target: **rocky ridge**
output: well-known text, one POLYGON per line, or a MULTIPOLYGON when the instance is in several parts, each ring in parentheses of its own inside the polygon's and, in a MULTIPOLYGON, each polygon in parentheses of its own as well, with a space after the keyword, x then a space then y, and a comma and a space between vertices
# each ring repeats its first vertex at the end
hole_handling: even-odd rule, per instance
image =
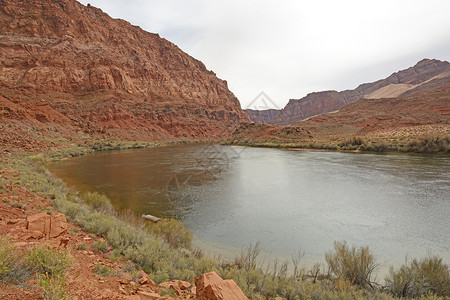
POLYGON ((251 122, 255 122, 266 123, 270 122, 280 111, 281 110, 275 109, 260 110, 250 109, 245 109, 244 112, 248 115, 251 122))
POLYGON ((450 63, 433 59, 423 59, 414 66, 404 70, 395 73, 384 79, 375 82, 362 84, 353 90, 347 90, 339 92, 335 91, 326 91, 311 93, 300 99, 291 99, 285 107, 271 120, 266 123, 277 125, 287 125, 321 114, 338 110, 346 105, 363 98, 389 98, 412 94, 434 89, 440 86, 444 86, 450 83, 450 63))
POLYGON ((229 144, 248 145, 302 147, 324 147, 330 149, 347 140, 356 138, 375 143, 385 142, 414 141, 420 138, 429 138, 435 136, 448 137, 450 132, 450 83, 435 89, 392 98, 372 99, 361 99, 344 107, 338 111, 324 114, 286 126, 259 123, 243 124, 229 139, 229 144))

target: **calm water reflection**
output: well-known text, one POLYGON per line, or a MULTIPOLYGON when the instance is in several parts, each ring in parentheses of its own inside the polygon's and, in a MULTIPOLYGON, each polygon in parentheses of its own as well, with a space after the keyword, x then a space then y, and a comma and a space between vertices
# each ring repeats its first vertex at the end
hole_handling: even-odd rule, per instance
POLYGON ((406 254, 410 257, 426 255, 429 250, 450 262, 450 158, 435 156, 387 155, 328 152, 289 151, 269 149, 198 145, 180 145, 166 147, 118 152, 105 152, 56 163, 49 167, 52 172, 80 190, 96 190, 106 193, 118 209, 130 208, 139 213, 178 218, 206 244, 220 249, 245 247, 260 240, 264 249, 278 256, 289 256, 299 249, 305 250, 307 260, 322 260, 324 252, 332 248, 333 240, 347 240, 350 244, 369 245, 381 262, 392 263, 403 262, 406 254))

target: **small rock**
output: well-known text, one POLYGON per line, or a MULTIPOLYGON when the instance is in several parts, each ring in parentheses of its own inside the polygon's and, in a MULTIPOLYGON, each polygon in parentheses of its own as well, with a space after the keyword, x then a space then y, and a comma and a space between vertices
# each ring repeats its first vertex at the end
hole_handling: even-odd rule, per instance
POLYGON ((172 280, 172 282, 174 282, 181 290, 185 290, 189 288, 191 285, 191 283, 185 281, 179 280, 172 280))
POLYGON ((12 225, 17 223, 21 220, 19 219, 12 219, 8 221, 7 220, 7 225, 12 225))
POLYGON ((67 237, 62 237, 60 240, 59 246, 58 247, 68 248, 67 247, 67 246, 69 242, 69 238, 67 237))
POLYGON ((139 279, 139 283, 142 285, 148 284, 154 286, 156 285, 154 281, 142 270, 140 270, 137 275, 139 279))
POLYGON ((126 293, 122 286, 119 286, 119 292, 123 294, 127 294, 126 293))
POLYGON ((158 294, 153 292, 142 291, 138 291, 137 294, 139 296, 140 300, 157 300, 161 298, 162 297, 158 294))

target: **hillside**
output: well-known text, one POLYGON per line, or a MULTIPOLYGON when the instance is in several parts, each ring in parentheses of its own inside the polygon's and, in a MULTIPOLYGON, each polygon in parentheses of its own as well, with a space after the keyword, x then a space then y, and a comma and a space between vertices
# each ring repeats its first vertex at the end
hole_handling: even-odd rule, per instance
MULTIPOLYGON (((239 145, 258 145, 262 146, 340 149, 351 140, 358 140, 358 144, 353 146, 360 146, 364 142, 370 150, 372 145, 393 145, 392 149, 404 152, 419 151, 415 149, 408 149, 407 146, 412 143, 417 143, 430 138, 442 138, 448 140, 450 129, 450 87, 449 85, 432 90, 394 98, 372 99, 361 99, 344 107, 338 111, 320 115, 288 126, 282 126, 260 123, 244 124, 229 138, 228 143, 239 145)), ((443 145, 439 152, 450 152, 448 146, 443 145)))
POLYGON ((226 81, 217 78, 214 72, 207 70, 204 64, 185 53, 172 43, 123 20, 113 19, 96 7, 82 5, 74 0, 31 0, 25 5, 19 0, 1 0, 0 5, 0 129, 3 146, 32 149, 40 149, 53 146, 60 140, 77 141, 94 138, 154 141, 193 140, 221 138, 233 131, 241 121, 247 121, 248 117, 241 109, 238 99, 228 89, 226 81))
POLYGON ((347 90, 339 92, 335 91, 325 91, 312 93, 300 99, 291 99, 285 107, 271 120, 267 123, 278 125, 287 125, 321 114, 338 110, 346 105, 354 102, 362 98, 389 98, 431 90, 448 83, 450 79, 450 63, 445 61, 425 59, 419 62, 414 66, 404 70, 395 73, 384 79, 375 82, 362 84, 353 90, 347 90))

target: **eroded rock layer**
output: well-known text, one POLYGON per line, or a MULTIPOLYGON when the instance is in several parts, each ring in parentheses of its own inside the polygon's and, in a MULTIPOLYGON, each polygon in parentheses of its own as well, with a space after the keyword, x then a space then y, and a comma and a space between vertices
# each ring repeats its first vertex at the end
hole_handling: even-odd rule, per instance
POLYGON ((47 145, 51 141, 63 137, 80 138, 93 137, 139 140, 193 140, 225 137, 234 130, 240 122, 248 120, 237 99, 228 89, 226 81, 217 78, 213 72, 206 69, 203 63, 193 58, 168 41, 120 19, 113 19, 99 9, 91 6, 85 6, 73 0, 32 0, 24 2, 17 0, 0 0, 0 123, 3 142, 47 145))

